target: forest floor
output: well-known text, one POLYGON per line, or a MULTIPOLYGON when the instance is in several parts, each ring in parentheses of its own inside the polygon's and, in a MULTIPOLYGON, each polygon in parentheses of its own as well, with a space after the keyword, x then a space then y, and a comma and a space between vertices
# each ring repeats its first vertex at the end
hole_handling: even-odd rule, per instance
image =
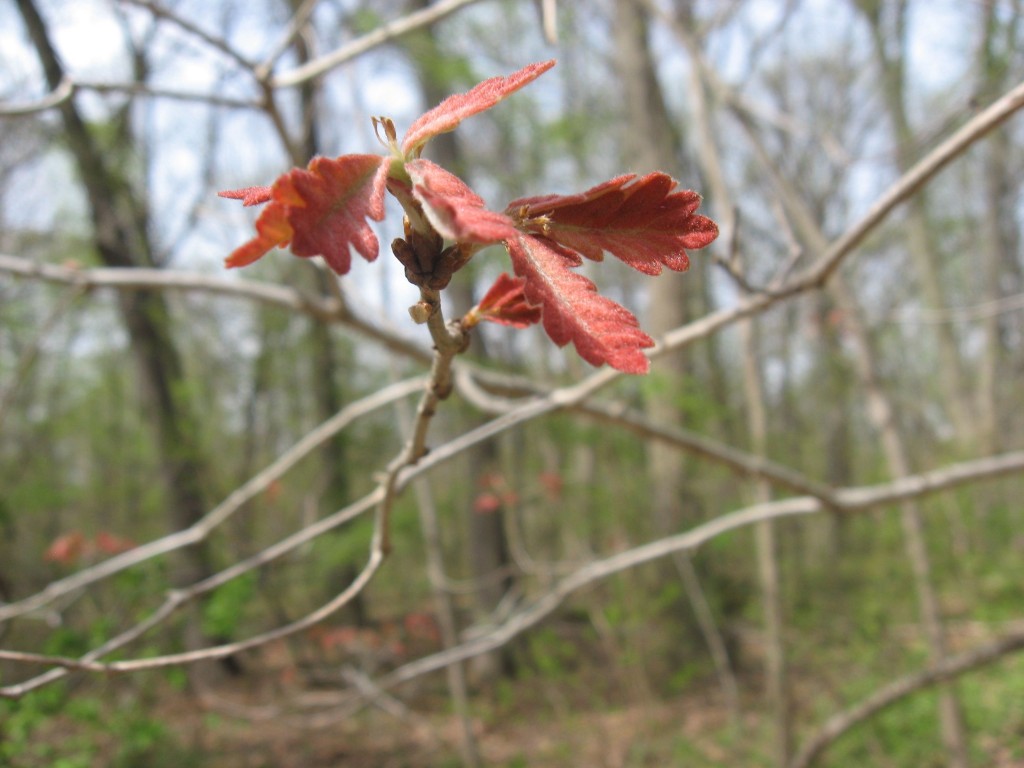
MULTIPOLYGON (((515 700, 515 705, 480 704, 481 693, 474 698, 473 733, 485 766, 586 766, 596 768, 624 768, 628 766, 665 766, 667 758, 680 765, 728 765, 732 750, 722 742, 722 734, 729 731, 730 715, 717 689, 698 687, 672 700, 653 700, 608 706, 605 702, 552 701, 549 685, 529 681, 502 686, 500 697, 515 700), (686 743, 694 761, 679 762, 679 743, 686 743)), ((439 696, 432 704, 423 702, 413 711, 396 704, 368 708, 354 715, 324 713, 302 722, 300 718, 261 717, 258 708, 245 713, 222 698, 218 704, 209 700, 206 712, 184 704, 168 707, 167 722, 174 722, 180 741, 191 742, 210 764, 223 768, 327 768, 339 766, 362 768, 435 768, 460 765, 461 725, 439 696)), ((757 716, 750 713, 743 718, 743 728, 760 729, 757 716)))
MULTIPOLYGON (((535 678, 502 682, 472 696, 473 732, 483 765, 505 768, 546 767, 625 768, 679 766, 686 768, 770 767, 770 721, 764 714, 756 675, 739 681, 745 692, 737 722, 713 677, 694 680, 678 695, 666 697, 653 694, 640 682, 616 693, 606 680, 598 680, 599 669, 588 670, 593 687, 581 676, 562 682, 535 678)), ((198 708, 180 693, 166 700, 156 713, 173 731, 178 745, 189 745, 196 758, 186 764, 199 768, 455 768, 465 765, 460 757, 461 729, 439 680, 432 690, 370 706, 358 712, 321 709, 314 715, 283 714, 264 704, 246 704, 248 699, 266 702, 264 696, 252 697, 251 683, 232 683, 198 708)), ((986 768, 1024 768, 1024 719, 1011 728, 974 736, 975 753, 986 768)), ((937 766, 942 762, 918 762, 894 747, 882 728, 861 727, 852 741, 866 742, 870 761, 843 759, 841 750, 822 765, 937 766)), ((910 728, 897 732, 908 741, 927 739, 932 757, 939 748, 934 725, 934 703, 925 703, 924 731, 910 728)), ((794 681, 796 706, 802 720, 821 721, 807 708, 811 681, 794 681)), ((308 703, 330 701, 333 691, 306 689, 297 698, 308 703)))
MULTIPOLYGON (((0 720, 0 741, 26 731, 18 751, 0 753, 0 766, 6 753, 16 768, 181 768, 456 768, 460 767, 461 723, 453 714, 443 675, 433 675, 396 692, 379 692, 357 710, 340 692, 339 665, 318 665, 314 670, 295 663, 295 656, 266 649, 263 654, 244 659, 245 675, 225 678, 199 697, 186 691, 183 678, 154 673, 128 678, 79 678, 52 715, 35 718, 0 720)), ((609 666, 597 647, 576 645, 556 664, 523 663, 518 676, 476 686, 471 698, 472 727, 482 764, 500 768, 549 767, 624 768, 679 766, 686 768, 770 767, 771 724, 764 707, 759 660, 749 652, 738 683, 742 692, 738 718, 729 708, 714 675, 706 671, 675 681, 642 661, 609 666)), ((1017 655, 960 682, 959 689, 968 719, 975 765, 991 768, 1024 768, 1024 659, 1017 655)), ((925 692, 905 701, 898 711, 880 715, 839 741, 820 766, 922 767, 942 764, 933 696, 925 692)), ((885 644, 851 665, 826 658, 819 667, 793 666, 790 679, 795 717, 805 740, 830 715, 893 678, 883 673, 885 644)), ((889 627, 888 638, 913 647, 912 628, 889 627)), ((972 632, 959 639, 966 648, 981 639, 972 632)))

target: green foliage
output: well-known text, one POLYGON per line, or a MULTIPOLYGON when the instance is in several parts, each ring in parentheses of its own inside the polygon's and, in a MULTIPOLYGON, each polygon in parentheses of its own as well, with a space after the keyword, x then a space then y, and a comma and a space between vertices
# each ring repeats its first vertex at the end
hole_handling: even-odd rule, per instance
POLYGON ((547 680, 558 680, 570 673, 578 664, 579 660, 576 646, 571 642, 550 628, 540 628, 530 636, 527 642, 530 660, 541 677, 547 680))
POLYGON ((209 637, 234 638, 252 603, 256 590, 258 578, 257 573, 247 573, 224 584, 213 591, 203 606, 202 623, 204 633, 209 637))
POLYGON ((33 692, 16 701, 0 701, 0 764, 6 768, 174 768, 181 765, 203 766, 201 756, 183 748, 176 742, 166 724, 160 718, 137 707, 135 702, 123 698, 121 705, 114 705, 105 697, 76 695, 71 697, 65 685, 57 684, 33 692))

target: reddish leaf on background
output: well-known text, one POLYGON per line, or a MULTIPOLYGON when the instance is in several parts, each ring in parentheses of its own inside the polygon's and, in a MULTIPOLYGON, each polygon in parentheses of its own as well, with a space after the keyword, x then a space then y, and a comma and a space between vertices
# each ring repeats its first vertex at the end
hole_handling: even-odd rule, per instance
POLYGON ((555 65, 554 59, 529 65, 506 77, 494 77, 480 83, 466 93, 452 95, 416 120, 410 127, 403 139, 401 150, 407 158, 418 157, 424 144, 436 135, 450 131, 457 127, 461 121, 492 107, 511 94, 528 84, 555 65))
MULTIPOLYGON (((384 191, 390 159, 375 155, 347 155, 332 159, 319 157, 313 159, 307 169, 293 169, 279 177, 270 189, 269 204, 256 222, 257 236, 234 251, 226 261, 228 267, 239 267, 253 263, 273 248, 291 243, 293 254, 302 257, 322 256, 331 268, 340 275, 348 272, 351 265, 350 246, 370 262, 378 256, 379 244, 366 219, 382 220, 384 215, 384 191)), ((247 194, 249 189, 225 194, 230 197, 260 201, 262 193, 247 194)))
POLYGON ((218 196, 225 198, 242 200, 244 206, 253 206, 265 203, 271 199, 272 193, 272 187, 260 186, 256 186, 233 190, 219 191, 218 196))
POLYGON ((431 613, 419 611, 406 614, 402 621, 403 628, 410 638, 416 640, 425 640, 438 645, 442 642, 441 631, 437 620, 431 613))
POLYGON ((95 535, 93 543, 97 552, 108 555, 115 555, 132 549, 137 546, 135 542, 131 540, 106 531, 101 531, 95 535))
POLYGON ((57 536, 51 543, 44 554, 44 560, 65 565, 74 564, 83 554, 86 542, 84 535, 79 531, 74 531, 57 536))
POLYGON ((501 242, 516 234, 513 222, 507 216, 486 209, 484 201, 459 178, 445 169, 426 159, 417 159, 406 162, 405 167, 413 183, 412 194, 421 205, 431 225, 446 239, 461 242, 471 242, 487 244, 501 242))
POLYGON ((555 502, 561 498, 564 484, 562 476, 559 473, 551 471, 540 472, 538 479, 546 497, 555 502))
POLYGON ((644 274, 659 275, 663 265, 675 271, 684 271, 690 266, 686 250, 704 247, 716 238, 719 230, 711 219, 694 213, 701 202, 700 195, 690 190, 673 191, 677 183, 665 173, 652 173, 639 178, 632 174, 620 176, 576 195, 567 196, 551 195, 520 199, 509 204, 506 213, 516 219, 521 228, 544 236, 591 259, 601 261, 605 250, 644 274))
POLYGON ((502 506, 502 502, 499 496, 492 492, 482 492, 475 498, 472 506, 474 513, 483 515, 492 514, 500 510, 502 506))
POLYGON ((654 346, 654 341, 638 327, 637 319, 624 307, 598 294, 592 281, 570 269, 583 261, 578 255, 543 237, 520 234, 506 242, 516 274, 526 279, 525 292, 528 301, 542 307, 543 326, 551 339, 561 347, 572 341, 581 357, 593 365, 607 364, 626 373, 639 374, 648 372, 650 362, 641 350, 654 346))
POLYGON ((528 303, 525 293, 525 278, 514 278, 506 273, 501 273, 493 285, 467 317, 470 327, 480 320, 485 320, 517 328, 524 328, 541 321, 541 307, 528 303))

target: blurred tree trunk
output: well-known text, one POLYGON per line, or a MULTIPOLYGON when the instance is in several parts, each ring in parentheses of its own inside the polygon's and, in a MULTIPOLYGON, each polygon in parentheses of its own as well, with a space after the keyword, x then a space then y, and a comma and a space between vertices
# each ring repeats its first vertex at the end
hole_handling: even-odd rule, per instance
MULTIPOLYGON (((1020 265, 1017 261, 1021 240, 1015 214, 1019 201, 1019 167, 1008 128, 995 129, 987 139, 984 148, 984 181, 981 242, 983 286, 984 297, 993 305, 1021 290, 1020 265)), ((983 320, 984 342, 978 374, 977 405, 979 416, 980 447, 991 454, 999 451, 1006 442, 999 414, 1008 412, 1002 407, 1001 384, 1007 380, 1013 380, 1014 371, 1006 365, 1008 349, 1005 341, 1009 331, 1002 313, 991 311, 983 320)), ((1021 4, 1011 4, 1013 11, 1008 19, 1000 21, 996 2, 982 6, 983 32, 979 53, 979 90, 986 100, 1000 93, 1015 72, 1011 65, 1018 40, 1021 21, 1021 4)))
MULTIPOLYGON (((843 313, 844 323, 849 330, 854 349, 854 359, 865 392, 869 419, 881 438, 883 450, 892 478, 904 477, 912 473, 909 453, 898 425, 898 419, 893 407, 881 384, 869 334, 854 297, 846 286, 843 276, 836 274, 829 285, 843 313)), ((921 619, 932 662, 937 664, 946 657, 947 651, 939 601, 933 583, 932 571, 919 504, 915 501, 907 501, 900 505, 907 554, 913 572, 921 619)), ((966 731, 960 705, 952 683, 940 687, 939 708, 941 735, 946 748, 948 764, 952 768, 967 768, 970 764, 966 731)))
MULTIPOLYGON (((897 171, 906 172, 916 162, 919 150, 907 110, 906 84, 907 0, 855 0, 856 5, 867 21, 881 72, 882 95, 894 135, 897 171)), ((949 304, 942 283, 942 250, 929 220, 927 190, 920 190, 906 202, 904 230, 907 250, 916 274, 925 307, 941 310, 949 304)), ((952 323, 933 324, 940 374, 938 382, 947 415, 959 441, 970 443, 976 439, 977 431, 965 385, 963 365, 952 323)))
MULTIPOLYGON (((758 523, 755 530, 758 570, 762 596, 765 637, 765 682, 766 696, 774 728, 774 755, 776 764, 782 768, 788 765, 793 745, 793 734, 783 634, 784 620, 781 595, 776 524, 772 520, 758 523)), ((767 457, 767 419, 761 368, 759 361, 757 331, 754 321, 745 318, 740 324, 740 332, 743 344, 743 370, 752 453, 761 457, 767 457)), ((768 503, 773 497, 768 482, 759 478, 755 483, 754 503, 768 503)))
MULTIPOLYGON (((209 467, 203 454, 191 387, 172 333, 172 320, 164 295, 157 291, 118 292, 119 309, 128 332, 131 351, 137 365, 144 398, 152 416, 173 528, 185 529, 201 518, 208 508, 206 481, 209 467)), ((62 102, 59 108, 69 148, 84 186, 96 250, 104 265, 111 267, 158 267, 149 233, 150 220, 144 192, 132 178, 128 158, 135 143, 130 124, 131 104, 116 119, 116 151, 103 151, 72 98, 62 102)), ((33 0, 18 0, 18 7, 43 68, 48 86, 55 90, 66 75, 47 26, 33 0)), ((200 544, 184 550, 175 562, 173 578, 175 585, 186 586, 212 573, 206 547, 200 544)), ((204 664, 189 667, 194 684, 205 685, 214 681, 216 665, 204 664)), ((205 644, 196 615, 192 615, 186 629, 186 644, 193 649, 205 644)), ((135 58, 136 78, 145 78, 145 63, 141 54, 135 58)))
MULTIPOLYGON (((775 523, 768 521, 757 526, 755 536, 765 638, 765 685, 767 702, 773 722, 775 760, 780 767, 787 764, 792 746, 792 733, 783 631, 784 623, 780 586, 778 549, 775 523)), ((692 116, 693 150, 700 164, 711 199, 711 205, 725 243, 735 242, 737 223, 736 204, 730 192, 715 131, 706 85, 702 72, 702 42, 682 29, 680 37, 690 56, 688 83, 692 116)), ((743 346, 743 378, 748 430, 752 452, 759 456, 767 456, 767 417, 756 325, 753 320, 743 320, 739 328, 743 346)), ((768 502, 771 498, 771 487, 762 479, 755 482, 755 502, 768 502)), ((682 3, 685 18, 679 24, 692 27, 692 10, 688 3, 682 3)), ((704 269, 704 292, 710 292, 710 269, 704 269)), ((727 392, 724 380, 711 382, 719 393, 727 392)), ((702 313, 709 312, 711 303, 708 299, 702 313)))
MULTIPOLYGON (((900 478, 911 474, 910 455, 898 423, 898 416, 881 384, 874 346, 855 297, 846 287, 842 273, 836 273, 827 287, 840 312, 853 349, 853 360, 865 394, 868 419, 880 438, 890 477, 900 478)), ((901 505, 905 547, 913 573, 923 629, 933 662, 938 663, 946 656, 944 632, 918 504, 911 501, 901 505)), ((773 163, 758 135, 751 129, 749 133, 755 152, 770 175, 796 233, 813 254, 825 253, 829 242, 811 210, 797 192, 794 186, 773 163)), ((959 703, 953 685, 940 688, 939 708, 940 728, 949 765, 953 768, 965 768, 969 765, 966 734, 959 703)))
MULTIPOLYGON (((620 147, 626 172, 648 173, 658 169, 678 176, 676 156, 679 143, 656 74, 647 39, 648 24, 647 15, 638 0, 615 0, 613 42, 624 107, 620 147)), ((651 483, 651 506, 654 523, 660 535, 667 535, 694 521, 695 513, 684 510, 685 457, 683 453, 657 441, 651 441, 645 446, 651 483)), ((707 645, 732 715, 739 722, 738 687, 725 643, 690 556, 679 552, 672 560, 685 589, 702 636, 707 645)), ((645 327, 656 336, 686 323, 694 314, 693 303, 700 304, 701 285, 691 275, 665 270, 649 286, 650 307, 645 327)), ((683 427, 684 416, 681 404, 687 375, 692 362, 683 350, 664 355, 652 364, 651 372, 659 381, 658 392, 647 401, 646 408, 655 423, 675 427, 683 427)))
MULTIPOLYGON (((672 125, 654 69, 648 45, 646 15, 635 0, 615 0, 614 41, 616 67, 619 75, 623 112, 620 146, 624 165, 623 172, 647 173, 656 170, 674 172, 677 144, 672 125)), ((646 448, 648 459, 654 517, 666 529, 673 530, 686 522, 687 516, 682 508, 685 454, 653 441, 646 448)), ((649 291, 650 303, 645 327, 654 337, 685 323, 691 316, 690 305, 696 285, 690 276, 665 270, 657 279, 651 281, 649 291)), ((687 351, 665 354, 652 364, 652 374, 658 383, 657 392, 647 403, 647 410, 656 423, 679 427, 683 426, 683 415, 680 403, 689 363, 687 351)))
MULTIPOLYGON (((848 362, 843 356, 838 315, 834 302, 827 292, 822 292, 807 301, 812 304, 816 335, 815 373, 807 380, 819 383, 808 395, 814 403, 812 413, 821 414, 821 429, 816 431, 823 435, 824 445, 818 446, 823 460, 822 472, 827 483, 833 487, 845 487, 854 477, 850 430, 852 420, 850 410, 851 396, 855 381, 848 362)), ((841 552, 843 516, 830 511, 814 520, 805 521, 800 527, 804 535, 803 557, 815 572, 836 575, 832 565, 841 552)))

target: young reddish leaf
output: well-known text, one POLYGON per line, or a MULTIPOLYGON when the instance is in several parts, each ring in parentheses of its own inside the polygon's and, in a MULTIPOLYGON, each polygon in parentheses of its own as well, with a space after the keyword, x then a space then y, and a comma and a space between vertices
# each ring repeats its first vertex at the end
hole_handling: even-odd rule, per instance
POLYGON ((463 120, 492 107, 511 94, 528 84, 555 65, 555 60, 529 65, 506 77, 496 77, 483 81, 465 93, 451 96, 416 120, 410 127, 403 139, 401 150, 407 158, 418 157, 427 141, 436 135, 451 131, 463 120))
POLYGON ((550 338, 561 347, 572 341, 581 357, 595 366, 606 363, 623 372, 635 374, 647 373, 650 362, 641 350, 654 346, 653 340, 639 329, 637 319, 622 306, 598 294, 593 283, 584 276, 572 271, 571 267, 580 265, 583 261, 576 254, 543 237, 519 234, 506 242, 516 274, 526 279, 525 292, 527 300, 542 307, 543 326, 550 338))
POLYGON ((226 261, 227 267, 239 267, 253 263, 273 248, 291 243, 292 252, 299 257, 322 256, 337 274, 346 274, 351 266, 350 246, 369 261, 375 260, 379 251, 378 241, 366 219, 382 220, 384 213, 384 190, 391 159, 375 155, 346 155, 333 159, 318 157, 312 160, 307 169, 292 169, 277 179, 267 196, 260 187, 230 192, 221 195, 241 199, 246 205, 270 201, 256 222, 257 236, 234 251, 226 261))
POLYGON ((541 321, 541 307, 528 303, 525 293, 525 279, 512 277, 506 273, 501 273, 493 285, 476 306, 467 314, 465 322, 471 327, 481 320, 485 320, 517 328, 524 328, 541 321))
POLYGON ((238 199, 242 200, 244 206, 253 206, 268 202, 271 198, 272 194, 272 187, 260 186, 256 186, 233 190, 222 191, 217 194, 221 197, 232 199, 238 199))
POLYGON ((373 261, 379 253, 378 240, 365 219, 382 220, 384 215, 383 187, 378 178, 391 160, 377 155, 346 155, 333 159, 318 157, 313 159, 306 170, 294 169, 281 177, 275 185, 275 199, 281 187, 281 196, 298 200, 289 207, 288 219, 294 231, 291 248, 295 255, 301 257, 321 256, 337 274, 342 275, 349 271, 351 263, 350 246, 368 261, 373 261))
POLYGON ((568 196, 551 195, 517 200, 508 205, 506 213, 515 218, 520 227, 544 236, 593 260, 601 260, 603 250, 611 253, 638 271, 651 275, 660 274, 663 265, 675 271, 684 271, 690 266, 686 250, 704 247, 716 238, 719 230, 712 220, 694 213, 702 200, 697 193, 689 190, 675 191, 676 182, 664 173, 652 173, 638 179, 633 175, 620 176, 576 195, 568 196))
POLYGON ((513 222, 507 216, 486 209, 484 201, 459 178, 445 169, 426 159, 414 159, 406 163, 405 167, 413 183, 412 194, 421 205, 430 224, 446 239, 460 242, 497 243, 514 236, 516 232, 513 222))

